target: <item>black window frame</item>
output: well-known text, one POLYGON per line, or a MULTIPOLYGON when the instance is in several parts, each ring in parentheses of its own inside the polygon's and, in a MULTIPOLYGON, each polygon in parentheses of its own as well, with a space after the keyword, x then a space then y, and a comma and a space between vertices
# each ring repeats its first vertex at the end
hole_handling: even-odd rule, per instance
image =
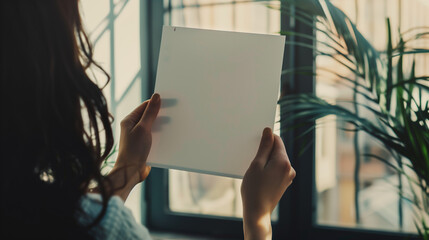
MULTIPOLYGON (((273 224, 273 239, 299 239, 303 240, 318 239, 377 240, 381 239, 388 240, 419 239, 417 235, 396 232, 318 225, 316 219, 317 213, 315 183, 315 149, 314 142, 315 132, 313 131, 304 138, 297 138, 304 130, 295 130, 293 131, 281 132, 281 136, 286 144, 289 157, 297 173, 294 183, 289 188, 279 203, 279 217, 277 223, 273 224), (298 154, 301 146, 308 142, 312 143, 302 156, 298 154)), ((215 237, 225 237, 243 239, 242 220, 237 218, 201 215, 197 214, 172 212, 168 206, 168 170, 157 168, 153 168, 150 175, 146 181, 146 186, 144 191, 145 201, 142 214, 146 216, 146 224, 150 230, 194 234, 202 234, 215 237)), ((140 0, 145 7, 141 9, 145 19, 141 19, 147 28, 147 50, 148 76, 149 80, 147 85, 148 97, 153 93, 163 22, 166 9, 163 5, 163 1, 148 1, 140 0)), ((286 44, 284 55, 283 70, 301 66, 311 67, 315 68, 314 53, 311 49, 291 44, 286 44)), ((282 76, 281 83, 281 94, 302 93, 314 93, 315 80, 314 76, 292 75, 282 76)), ((281 30, 291 30, 314 35, 312 28, 293 19, 293 7, 288 14, 281 13, 281 30)), ((297 41, 312 45, 314 44, 313 40, 297 36, 287 37, 286 42, 297 41)))

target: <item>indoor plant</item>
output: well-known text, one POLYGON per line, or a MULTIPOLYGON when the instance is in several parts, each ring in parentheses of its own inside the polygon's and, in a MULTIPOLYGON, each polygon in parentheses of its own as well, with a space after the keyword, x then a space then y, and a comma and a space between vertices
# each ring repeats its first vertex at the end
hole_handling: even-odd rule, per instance
MULTIPOLYGON (((318 45, 309 45, 298 42, 287 43, 314 49, 316 56, 326 56, 339 64, 350 72, 352 77, 340 74, 336 69, 323 69, 338 78, 354 92, 353 104, 354 110, 346 108, 339 104, 329 102, 313 94, 298 94, 282 96, 279 101, 281 108, 281 126, 288 129, 311 125, 315 128, 315 121, 329 115, 335 115, 338 119, 350 123, 354 128, 349 130, 357 132, 364 132, 380 142, 390 154, 390 158, 366 153, 360 154, 380 160, 397 172, 399 177, 398 193, 404 201, 411 201, 415 208, 415 222, 420 235, 425 239, 429 239, 429 227, 427 223, 429 216, 429 102, 427 96, 429 92, 429 76, 417 76, 415 71, 417 63, 414 57, 420 54, 428 54, 429 50, 410 47, 412 42, 429 36, 428 28, 416 28, 405 31, 399 32, 398 41, 394 41, 389 19, 386 20, 386 26, 387 42, 385 51, 378 51, 370 43, 358 30, 356 26, 343 12, 328 1, 310 0, 290 1, 282 1, 281 10, 287 13, 294 9, 294 19, 312 27, 314 31, 323 35, 328 41, 321 42, 312 35, 306 35, 299 32, 290 31, 281 33, 288 36, 298 36, 318 42, 318 45), (359 113, 359 109, 363 109, 368 114, 372 114, 370 118, 359 113), (318 48, 321 44, 324 48, 318 48), (412 62, 407 65, 407 61, 412 62)), ((302 67, 284 70, 284 74, 319 74, 312 68, 302 67)))

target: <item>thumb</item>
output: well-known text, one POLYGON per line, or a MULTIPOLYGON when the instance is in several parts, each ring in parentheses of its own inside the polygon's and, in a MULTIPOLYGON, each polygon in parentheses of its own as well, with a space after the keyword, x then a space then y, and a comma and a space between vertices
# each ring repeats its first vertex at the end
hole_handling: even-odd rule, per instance
POLYGON ((274 136, 270 128, 265 128, 262 135, 260 145, 257 153, 254 160, 253 161, 265 166, 267 162, 274 145, 274 136))

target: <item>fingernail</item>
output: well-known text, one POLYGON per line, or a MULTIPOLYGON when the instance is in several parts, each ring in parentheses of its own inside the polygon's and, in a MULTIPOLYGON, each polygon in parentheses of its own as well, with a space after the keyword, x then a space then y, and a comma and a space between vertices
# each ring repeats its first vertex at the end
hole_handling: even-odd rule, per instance
POLYGON ((264 136, 268 134, 271 134, 271 128, 267 127, 265 129, 264 127, 263 134, 264 136))
POLYGON ((154 95, 153 93, 152 100, 152 101, 157 102, 159 101, 160 97, 161 96, 157 93, 155 93, 154 95))

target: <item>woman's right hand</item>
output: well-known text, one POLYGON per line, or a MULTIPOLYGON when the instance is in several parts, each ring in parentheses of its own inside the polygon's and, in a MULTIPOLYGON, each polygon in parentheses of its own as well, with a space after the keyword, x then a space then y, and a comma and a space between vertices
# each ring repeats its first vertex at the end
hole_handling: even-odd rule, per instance
POLYGON ((241 192, 243 204, 243 224, 244 236, 246 240, 252 239, 271 239, 272 235, 271 224, 271 213, 287 188, 292 182, 296 174, 288 158, 285 147, 281 138, 273 133, 270 128, 265 128, 262 137, 258 151, 250 166, 244 176, 241 188, 241 192))

